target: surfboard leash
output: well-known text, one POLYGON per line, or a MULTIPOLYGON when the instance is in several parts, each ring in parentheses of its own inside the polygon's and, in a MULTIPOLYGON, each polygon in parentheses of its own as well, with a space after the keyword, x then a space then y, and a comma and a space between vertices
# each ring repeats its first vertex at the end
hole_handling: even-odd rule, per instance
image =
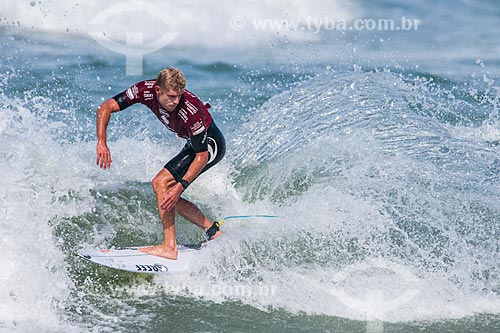
POLYGON ((225 217, 219 221, 214 222, 211 227, 207 229, 206 234, 210 240, 219 230, 219 227, 223 224, 225 220, 232 219, 236 219, 257 218, 278 218, 278 216, 272 215, 263 215, 258 214, 254 215, 239 215, 229 216, 225 217))

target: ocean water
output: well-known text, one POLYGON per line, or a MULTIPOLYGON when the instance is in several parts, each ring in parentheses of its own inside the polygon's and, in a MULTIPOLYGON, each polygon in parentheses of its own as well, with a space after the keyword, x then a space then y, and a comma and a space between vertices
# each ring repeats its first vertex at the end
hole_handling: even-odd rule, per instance
MULTIPOLYGON (((500 5, 495 1, 313 1, 201 1, 189 4, 176 0, 154 4, 138 1, 40 1, 16 1, 0 5, 0 283, 0 332, 294 332, 496 332, 500 330, 500 162, 499 85, 500 5), (100 103, 138 81, 155 77, 160 68, 169 66, 179 67, 188 78, 188 88, 213 106, 212 114, 229 142, 225 160, 198 179, 185 194, 215 220, 228 215, 275 214, 281 218, 228 220, 222 227, 225 235, 202 250, 188 273, 169 276, 146 276, 113 270, 83 261, 74 254, 77 249, 154 244, 161 241, 161 230, 150 180, 184 143, 166 130, 146 108, 137 105, 112 116, 107 135, 114 163, 107 172, 95 167, 95 111, 100 103), (393 19, 394 29, 373 29, 379 19, 393 19), (161 45, 154 42, 162 36, 173 36, 161 45)), ((177 220, 179 243, 203 241, 202 232, 183 219, 177 220)))

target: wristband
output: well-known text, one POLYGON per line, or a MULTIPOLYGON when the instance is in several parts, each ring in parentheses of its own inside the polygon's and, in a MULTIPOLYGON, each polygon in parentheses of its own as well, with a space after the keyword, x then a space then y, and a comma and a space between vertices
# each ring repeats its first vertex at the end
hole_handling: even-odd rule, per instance
POLYGON ((190 184, 189 183, 189 182, 184 179, 182 179, 178 182, 181 184, 185 191, 187 189, 190 184))

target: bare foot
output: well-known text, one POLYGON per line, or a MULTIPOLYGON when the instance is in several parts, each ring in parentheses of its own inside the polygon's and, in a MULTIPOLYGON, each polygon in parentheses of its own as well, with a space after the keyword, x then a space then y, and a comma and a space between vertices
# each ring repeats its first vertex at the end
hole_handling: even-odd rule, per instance
POLYGON ((139 250, 140 252, 145 253, 151 255, 157 256, 168 259, 175 260, 177 259, 178 253, 177 247, 174 249, 162 244, 159 245, 141 248, 139 250))
POLYGON ((213 240, 217 238, 223 234, 223 232, 219 230, 220 231, 217 231, 215 235, 208 239, 209 240, 213 240))

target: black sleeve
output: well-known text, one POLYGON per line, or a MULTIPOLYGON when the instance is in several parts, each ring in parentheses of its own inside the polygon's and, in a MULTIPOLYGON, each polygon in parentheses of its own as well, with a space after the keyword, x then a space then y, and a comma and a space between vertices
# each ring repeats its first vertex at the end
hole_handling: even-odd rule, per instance
POLYGON ((194 136, 190 137, 191 145, 195 153, 203 152, 208 151, 207 131, 206 130, 201 133, 194 136))
POLYGON ((119 104, 120 110, 123 110, 130 106, 129 101, 128 103, 125 93, 127 92, 123 91, 112 98, 119 104))

